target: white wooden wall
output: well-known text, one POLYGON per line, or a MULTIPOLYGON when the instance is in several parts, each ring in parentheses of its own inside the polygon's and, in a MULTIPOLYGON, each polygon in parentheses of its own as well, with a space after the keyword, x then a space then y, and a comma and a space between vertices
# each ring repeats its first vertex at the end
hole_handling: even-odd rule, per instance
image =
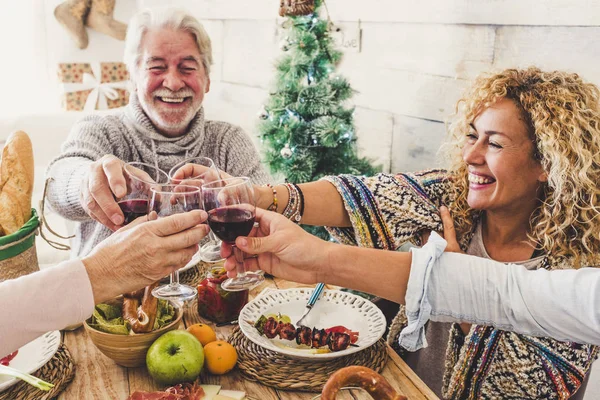
MULTIPOLYGON (((357 108, 356 121, 359 144, 362 153, 378 160, 386 171, 414 170, 436 165, 436 152, 445 132, 443 121, 449 115, 466 84, 479 73, 494 68, 535 65, 548 69, 569 69, 600 85, 600 0, 423 0, 329 0, 327 4, 334 23, 357 24, 360 19, 362 31, 362 48, 360 53, 346 53, 339 71, 348 78, 358 92, 352 99, 357 108)), ((236 123, 256 135, 257 114, 268 95, 268 88, 274 77, 273 64, 282 51, 278 48, 282 29, 277 18, 278 0, 177 0, 170 3, 188 9, 201 19, 212 38, 215 55, 215 63, 212 74, 213 92, 207 98, 207 115, 236 123)), ((164 4, 163 0, 140 0, 141 7, 164 4)))

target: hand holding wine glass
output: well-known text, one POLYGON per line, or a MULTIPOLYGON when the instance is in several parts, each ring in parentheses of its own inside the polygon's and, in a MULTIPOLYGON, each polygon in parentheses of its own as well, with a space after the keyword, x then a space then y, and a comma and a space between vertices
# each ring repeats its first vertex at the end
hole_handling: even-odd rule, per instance
MULTIPOLYGON (((201 202, 200 189, 193 186, 168 184, 150 188, 152 195, 148 207, 148 212, 155 211, 159 218, 195 210, 202 209, 201 202)), ((154 296, 161 299, 183 301, 189 300, 196 296, 197 290, 190 286, 184 285, 179 283, 179 271, 177 270, 170 274, 170 283, 156 288, 151 292, 154 296)))
POLYGON ((163 171, 152 165, 139 162, 131 162, 125 164, 123 168, 124 172, 126 187, 126 194, 122 197, 118 199, 118 204, 124 216, 124 220, 123 225, 127 225, 135 219, 148 213, 148 203, 152 195, 151 190, 154 187, 159 187, 164 184, 168 183, 168 175, 163 171))
POLYGON ((243 253, 235 245, 235 241, 238 236, 247 236, 253 228, 255 219, 255 200, 253 187, 248 177, 240 177, 216 181, 202 185, 202 194, 204 207, 208 214, 208 223, 212 231, 223 241, 232 245, 237 264, 237 277, 226 280, 221 287, 226 290, 235 291, 250 289, 264 281, 262 274, 254 272, 247 272, 244 268, 243 253))

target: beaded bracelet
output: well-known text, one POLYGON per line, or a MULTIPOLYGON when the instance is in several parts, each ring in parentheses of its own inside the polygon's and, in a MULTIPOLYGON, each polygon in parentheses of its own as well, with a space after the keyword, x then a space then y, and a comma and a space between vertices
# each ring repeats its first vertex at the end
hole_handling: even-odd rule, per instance
POLYGON ((300 200, 299 203, 300 206, 299 213, 300 218, 302 218, 304 211, 304 204, 305 206, 304 196, 302 191, 300 187, 296 184, 292 184, 298 192, 300 200))
POLYGON ((282 213, 282 215, 294 222, 299 223, 302 217, 300 210, 303 209, 303 202, 299 191, 295 185, 290 183, 285 183, 284 185, 288 192, 288 202, 285 208, 282 213))
POLYGON ((272 185, 267 183, 265 186, 271 188, 273 195, 273 201, 267 208, 268 211, 275 211, 276 213, 278 204, 277 192, 276 188, 272 185))

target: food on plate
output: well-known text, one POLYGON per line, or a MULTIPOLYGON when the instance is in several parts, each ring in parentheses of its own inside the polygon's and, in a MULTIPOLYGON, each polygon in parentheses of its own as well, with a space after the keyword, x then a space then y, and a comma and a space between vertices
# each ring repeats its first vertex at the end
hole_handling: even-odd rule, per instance
POLYGON ((298 345, 304 345, 313 348, 319 348, 327 346, 329 350, 333 352, 344 350, 358 341, 359 332, 352 331, 343 326, 336 326, 326 329, 309 328, 305 326, 296 327, 291 323, 282 321, 290 321, 289 316, 269 316, 261 315, 254 325, 260 334, 265 336, 270 339, 276 338, 278 335, 280 339, 289 340, 295 340, 298 345))
POLYGON ((209 343, 217 340, 215 331, 207 324, 198 323, 192 325, 187 328, 187 331, 194 335, 201 343, 204 347, 209 343))
POLYGON ((218 375, 225 374, 230 371, 235 367, 238 358, 236 349, 229 343, 225 341, 214 341, 207 344, 204 348, 206 364, 207 369, 211 374, 218 375))
POLYGON ((235 292, 222 290, 221 283, 228 278, 224 267, 215 267, 211 269, 206 278, 201 281, 198 286, 198 313, 204 318, 218 323, 227 322, 236 319, 244 305, 248 302, 248 290, 239 291, 235 292))
POLYGON ((266 314, 265 317, 268 318, 272 317, 276 319, 279 322, 287 323, 291 323, 291 319, 289 316, 280 313, 276 314, 270 313, 272 314, 266 314))
POLYGON ((13 133, 9 136, 3 149, 0 165, 0 236, 12 234, 20 229, 31 217, 31 203, 34 179, 34 166, 32 144, 26 132, 19 131, 13 133))
POLYGON ((126 400, 205 400, 206 398, 203 388, 195 383, 193 385, 189 383, 183 383, 168 388, 163 391, 155 392, 149 392, 137 391, 130 395, 126 400))
POLYGON ((170 385, 183 382, 192 382, 198 377, 205 362, 205 354, 202 345, 195 336, 184 330, 173 330, 162 335, 149 347, 146 357, 146 364, 149 374, 159 383, 165 385, 170 385))
POLYGON ((18 354, 18 350, 15 350, 15 351, 6 356, 1 358, 0 361, 0 365, 8 366, 11 360, 18 354))
POLYGON ((323 400, 335 400, 340 389, 344 387, 360 387, 367 391, 374 399, 383 400, 406 400, 406 397, 397 393, 391 386, 384 377, 369 368, 360 366, 349 366, 341 369, 332 374, 323 388, 321 398, 323 400))
POLYGON ((152 285, 145 289, 124 295, 122 307, 103 303, 96 305, 88 325, 93 328, 100 331, 113 334, 120 334, 124 335, 148 332, 158 329, 172 322, 175 317, 175 309, 169 302, 162 300, 158 300, 151 295, 152 285))

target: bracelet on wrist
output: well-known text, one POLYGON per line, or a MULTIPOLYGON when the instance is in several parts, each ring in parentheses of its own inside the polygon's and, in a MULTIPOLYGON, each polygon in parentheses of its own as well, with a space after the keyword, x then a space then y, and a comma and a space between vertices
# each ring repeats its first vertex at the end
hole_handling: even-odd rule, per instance
POLYGON ((298 224, 302 217, 301 210, 303 210, 303 203, 302 196, 297 186, 293 184, 289 183, 284 184, 288 192, 288 202, 282 213, 282 215, 294 222, 298 224))
POLYGON ((276 212, 277 210, 278 203, 277 192, 276 188, 273 185, 269 184, 264 185, 272 190, 273 197, 273 201, 272 202, 267 208, 268 211, 272 211, 276 212))

